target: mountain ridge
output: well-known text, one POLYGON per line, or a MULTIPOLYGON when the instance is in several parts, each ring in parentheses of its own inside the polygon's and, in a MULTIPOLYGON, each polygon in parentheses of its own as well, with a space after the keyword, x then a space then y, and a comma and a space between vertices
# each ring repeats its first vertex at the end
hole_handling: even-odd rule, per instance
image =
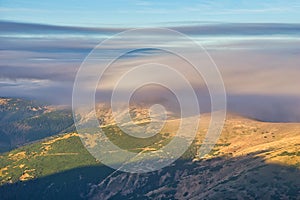
MULTIPOLYGON (((1 180, 0 193, 10 196, 4 191, 30 191, 34 195, 36 191, 31 191, 30 187, 39 187, 35 184, 42 184, 44 188, 40 185, 42 193, 55 196, 56 189, 66 196, 75 195, 75 199, 89 199, 96 198, 107 199, 112 198, 121 199, 176 199, 219 198, 223 196, 229 198, 236 193, 241 198, 253 199, 259 197, 254 195, 255 191, 259 188, 257 195, 265 195, 266 199, 279 198, 285 198, 296 199, 300 195, 297 189, 300 185, 300 154, 299 150, 300 142, 300 123, 293 124, 260 122, 234 115, 227 118, 221 136, 212 151, 202 159, 195 159, 207 126, 209 115, 204 115, 196 138, 191 146, 185 154, 171 165, 157 171, 139 175, 117 172, 103 165, 89 154, 82 144, 77 133, 70 133, 53 136, 40 142, 31 144, 0 155, 0 170, 1 180), (67 188, 80 184, 82 189, 76 187, 76 195, 70 193, 61 185, 61 181, 65 183, 67 188), (97 172, 89 172, 91 166, 101 170, 97 172), (88 174, 85 178, 83 174, 88 174), (50 187, 54 189, 45 189, 50 187), (98 179, 95 177, 103 177, 98 179)), ((155 145, 154 150, 160 147, 155 145)), ((164 137, 158 139, 163 141, 164 137)))
MULTIPOLYGON (((211 152, 202 158, 198 157, 200 147, 207 132, 211 114, 207 113, 201 115, 196 137, 190 147, 180 158, 170 165, 157 171, 141 174, 132 174, 114 170, 104 165, 90 154, 81 141, 81 135, 73 131, 67 133, 55 134, 21 147, 0 154, 0 194, 3 199, 30 199, 42 196, 45 199, 61 198, 84 199, 215 199, 225 198, 254 199, 261 197, 268 199, 299 199, 300 177, 300 123, 283 123, 263 122, 229 113, 226 118, 224 127, 221 135, 211 152)), ((142 153, 149 151, 156 151, 171 140, 172 140, 179 125, 180 119, 176 118, 171 118, 166 121, 165 126, 155 137, 140 140, 129 137, 110 119, 101 126, 107 137, 116 145, 125 150, 142 153)), ((149 113, 146 108, 134 108, 132 114, 134 122, 140 125, 144 125, 150 122, 149 113)), ((102 112, 104 118, 112 113, 104 109, 98 111, 98 117, 102 112)))

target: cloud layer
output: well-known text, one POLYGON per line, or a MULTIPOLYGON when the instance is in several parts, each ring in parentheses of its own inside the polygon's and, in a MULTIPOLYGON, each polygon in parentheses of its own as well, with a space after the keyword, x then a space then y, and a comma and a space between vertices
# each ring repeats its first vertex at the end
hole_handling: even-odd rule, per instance
MULTIPOLYGON (((300 78, 300 28, 299 24, 215 24, 196 25, 168 27, 186 34, 207 49, 217 65, 223 77, 228 94, 229 110, 265 120, 280 121, 300 121, 300 100, 300 78)), ((73 84, 76 73, 84 59, 97 44, 107 38, 123 30, 122 28, 94 28, 55 26, 38 24, 30 24, 0 21, 0 60, 0 96, 23 96, 45 100, 56 103, 70 104, 73 84)), ((107 72, 99 89, 99 95, 108 96, 113 87, 113 80, 117 79, 121 73, 140 63, 153 62, 164 63, 179 69, 184 70, 186 75, 198 91, 199 98, 208 98, 204 83, 193 75, 193 71, 184 62, 174 58, 168 53, 147 49, 142 49, 125 55, 115 63, 115 67, 107 72)), ((110 51, 117 51, 121 48, 126 48, 126 43, 117 44, 107 47, 99 53, 107 59, 110 59, 110 51)), ((198 55, 191 55, 202 60, 204 66, 208 60, 198 55)), ((154 91, 150 92, 160 100, 161 93, 154 91)), ((203 100, 203 106, 208 105, 209 100, 203 100)), ((182 45, 179 40, 173 44, 182 45)), ((173 79, 166 74, 165 79, 173 79)), ((190 53, 194 54, 191 48, 190 53)))

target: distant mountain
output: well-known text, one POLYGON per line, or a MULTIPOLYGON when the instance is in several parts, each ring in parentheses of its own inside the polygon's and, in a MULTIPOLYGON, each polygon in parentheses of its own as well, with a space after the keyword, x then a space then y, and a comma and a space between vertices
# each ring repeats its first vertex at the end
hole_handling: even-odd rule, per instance
MULTIPOLYGON (((129 107, 128 111, 133 121, 137 124, 141 124, 150 122, 149 108, 151 108, 147 105, 141 104, 131 104, 129 107)), ((101 125, 103 126, 112 125, 116 125, 115 117, 112 112, 111 106, 105 103, 100 103, 96 104, 96 110, 95 108, 97 118, 98 118, 101 125)), ((166 115, 168 116, 168 119, 174 119, 178 118, 178 114, 177 116, 174 112, 167 111, 166 115)), ((122 112, 117 113, 116 117, 120 119, 124 119, 125 113, 126 110, 122 110, 122 112)), ((123 123, 127 123, 125 122, 123 121, 123 123)), ((127 120, 132 120, 130 119, 129 119, 127 120)))
MULTIPOLYGON (((140 174, 133 174, 116 171, 103 165, 89 154, 82 144, 77 133, 71 133, 55 136, 14 150, 0 155, 0 178, 1 182, 0 191, 1 199, 34 199, 38 198, 47 199, 149 199, 299 199, 300 195, 300 124, 293 123, 270 123, 260 122, 235 115, 228 115, 224 129, 220 138, 211 153, 202 159, 197 159, 197 151, 206 132, 210 117, 209 114, 201 116, 200 128, 197 137, 187 152, 178 160, 171 165, 155 172, 140 174)), ((113 124, 106 124, 103 128, 110 140, 124 149, 141 152, 151 145, 153 150, 160 148, 160 144, 153 146, 154 143, 163 144, 172 138, 171 127, 178 123, 178 119, 170 119, 167 124, 169 133, 162 132, 152 139, 142 139, 138 142, 134 140, 130 144, 128 137, 113 124), (133 144, 139 145, 138 151, 133 144)))
POLYGON ((71 111, 69 110, 47 105, 34 101, 16 98, 0 98, 0 152, 8 151, 9 150, 33 141, 34 141, 53 135, 63 132, 68 132, 73 130, 73 120, 71 111))

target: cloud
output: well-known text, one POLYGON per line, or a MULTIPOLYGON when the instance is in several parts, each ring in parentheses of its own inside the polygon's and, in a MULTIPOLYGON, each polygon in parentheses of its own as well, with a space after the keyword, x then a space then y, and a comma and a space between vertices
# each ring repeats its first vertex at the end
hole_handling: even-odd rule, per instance
POLYGON ((231 112, 235 112, 245 116, 264 121, 279 122, 300 122, 300 100, 299 96, 279 95, 228 95, 228 108, 231 112))
MULTIPOLYGON (((228 103, 230 110, 264 120, 278 121, 282 120, 289 121, 300 121, 299 106, 300 93, 299 89, 300 83, 299 79, 300 75, 299 63, 300 49, 300 42, 297 38, 300 34, 300 24, 223 24, 208 24, 184 26, 177 24, 171 27, 188 35, 207 49, 218 66, 224 80, 229 99, 228 103)), ((42 99, 55 103, 70 104, 74 79, 77 71, 83 60, 95 46, 109 36, 125 29, 119 28, 98 28, 70 27, 20 23, 0 21, 0 61, 0 90, 1 96, 23 96, 42 99)), ((201 101, 202 110, 209 111, 210 100, 204 81, 191 70, 189 65, 178 58, 174 58, 170 53, 144 48, 129 53, 123 56, 106 72, 98 91, 98 96, 105 100, 109 99, 114 84, 122 74, 132 67, 144 63, 154 62, 169 65, 181 71, 191 82, 196 89, 198 97, 201 101)), ((111 59, 112 52, 131 49, 130 42, 139 41, 137 37, 130 40, 117 42, 110 46, 105 46, 97 53, 106 59, 111 59)), ((170 97, 159 90, 149 87, 144 93, 145 98, 136 98, 151 101, 165 101, 170 97)), ((193 54, 193 48, 186 51, 192 56, 200 60, 204 66, 208 65, 208 59, 203 55, 193 54)), ((164 78, 172 82, 174 87, 180 87, 173 77, 163 73, 164 78)), ((177 41, 173 44, 184 46, 183 41, 177 41)), ((125 93, 130 83, 123 85, 125 93)), ((159 44, 164 44, 164 38, 160 37, 159 44)), ((146 75, 149 76, 157 76, 159 72, 146 75)), ((146 39, 141 36, 140 40, 146 39)), ((139 92, 142 97, 143 92, 139 92)))
POLYGON ((18 33, 19 34, 23 33, 40 34, 57 34, 61 33, 68 34, 68 33, 75 34, 73 33, 82 34, 93 34, 91 33, 98 34, 110 34, 117 33, 124 30, 124 28, 101 28, 85 27, 65 26, 49 25, 41 24, 27 23, 23 23, 8 21, 0 21, 0 34, 18 33))
MULTIPOLYGON (((187 25, 178 23, 178 25, 174 26, 163 25, 167 27, 181 32, 186 34, 199 35, 264 35, 285 34, 289 35, 300 34, 300 24, 276 23, 210 23, 208 22, 204 24, 197 21, 193 23, 196 25, 187 25)), ((60 26, 54 25, 37 24, 27 23, 23 23, 7 21, 0 21, 0 34, 11 34, 9 33, 18 34, 47 34, 65 34, 82 35, 80 34, 89 35, 97 34, 99 35, 104 34, 109 35, 118 33, 127 29, 123 28, 113 28, 107 27, 103 28, 93 27, 60 26)))
POLYGON ((256 35, 264 35, 268 36, 273 35, 295 35, 299 36, 300 32, 300 24, 292 24, 272 23, 218 23, 214 24, 202 25, 186 26, 182 26, 168 27, 181 32, 185 34, 192 35, 207 35, 211 36, 216 35, 227 35, 236 36, 243 35, 243 36, 247 35, 251 36, 256 35))

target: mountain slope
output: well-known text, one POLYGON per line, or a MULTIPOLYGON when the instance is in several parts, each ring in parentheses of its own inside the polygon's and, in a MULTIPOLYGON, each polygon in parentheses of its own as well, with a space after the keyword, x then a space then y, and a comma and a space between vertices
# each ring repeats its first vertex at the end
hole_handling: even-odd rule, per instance
POLYGON ((61 109, 57 107, 50 106, 33 101, 23 99, 13 98, 0 98, 0 152, 4 152, 29 142, 35 141, 49 136, 54 135, 63 131, 72 131, 73 122, 72 115, 71 111, 65 109, 61 109))
MULTIPOLYGON (((297 199, 300 195, 299 191, 300 185, 300 124, 272 123, 259 122, 234 115, 228 115, 221 137, 211 153, 202 159, 197 159, 197 151, 207 127, 210 115, 203 115, 201 119, 199 132, 196 139, 190 149, 182 157, 173 164, 158 171, 144 174, 131 174, 120 172, 116 172, 96 161, 85 149, 76 133, 70 133, 53 137, 37 143, 22 147, 1 155, 0 160, 0 173, 1 181, 0 194, 5 199, 18 198, 29 199, 42 196, 46 199, 68 197, 77 199, 84 198, 107 199, 211 199, 229 198, 254 199, 260 198, 267 199, 297 199)), ((133 150, 131 145, 123 141, 117 141, 121 133, 117 131, 112 131, 110 137, 125 148, 133 150)), ((166 136, 173 137, 170 129, 171 134, 155 138, 157 141, 165 140, 166 136)), ((167 123, 172 127, 179 121, 171 120, 167 123)), ((118 130, 112 124, 111 129, 118 130)))

